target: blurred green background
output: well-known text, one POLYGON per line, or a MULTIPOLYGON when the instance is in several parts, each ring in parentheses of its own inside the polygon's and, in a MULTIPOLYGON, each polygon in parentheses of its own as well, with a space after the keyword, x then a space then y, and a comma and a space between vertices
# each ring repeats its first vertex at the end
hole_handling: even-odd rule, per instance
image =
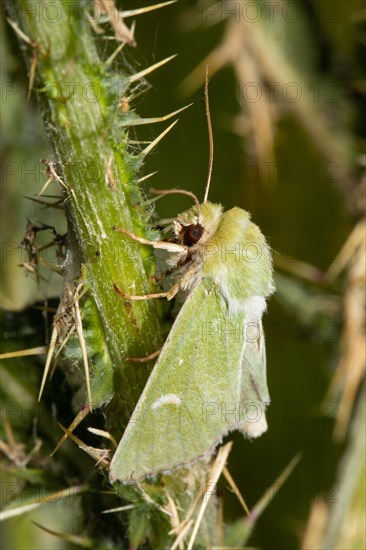
MULTIPOLYGON (((208 139, 203 96, 204 60, 208 60, 211 77, 210 100, 215 152, 210 200, 222 203, 227 209, 236 206, 249 210, 272 246, 277 272, 277 293, 271 298, 265 320, 269 388, 272 399, 268 432, 253 444, 234 434, 235 449, 228 466, 250 508, 298 452, 303 452, 302 460, 282 489, 270 501, 250 540, 250 546, 266 549, 320 548, 335 509, 342 509, 333 548, 365 548, 365 488, 364 465, 345 478, 346 462, 356 453, 349 427, 344 438, 334 436, 342 393, 342 382, 334 394, 327 391, 349 342, 344 341, 346 297, 349 280, 345 274, 329 282, 323 277, 364 212, 362 203, 361 172, 365 165, 364 103, 365 77, 363 73, 365 8, 362 1, 232 2, 221 3, 180 0, 176 5, 138 18, 136 28, 137 49, 124 48, 124 62, 139 70, 176 52, 179 57, 151 76, 149 92, 131 101, 130 108, 147 117, 163 115, 194 101, 193 106, 180 115, 180 122, 145 163, 144 174, 159 170, 149 183, 158 188, 182 187, 203 197, 208 161, 208 139), (200 64, 200 69, 187 81, 187 76, 200 64)), ((62 215, 51 214, 23 198, 38 193, 45 180, 40 159, 53 157, 36 103, 25 99, 28 82, 17 41, 4 21, 1 52, 3 89, 2 112, 2 307, 7 310, 20 310, 35 301, 60 295, 60 280, 47 271, 41 285, 17 265, 25 260, 16 246, 23 238, 27 219, 55 224, 60 234, 66 230, 62 215)), ((62 548, 61 542, 42 533, 30 523, 34 515, 9 520, 10 529, 5 528, 2 548, 62 548)), ((159 200, 158 211, 162 218, 172 217, 187 207, 187 198, 177 196, 159 200)), ((243 512, 235 496, 223 484, 221 494, 227 522, 240 518, 243 512)), ((47 507, 48 525, 62 532, 69 518, 47 507)), ((163 129, 161 125, 139 130, 134 139, 149 139, 163 129)), ((3 336, 7 349, 22 348, 11 339, 12 330, 4 324, 3 336)), ((100 37, 100 50, 109 56, 114 47, 100 37)), ((44 345, 44 335, 34 331, 31 346, 44 345)), ((358 392, 354 393, 349 408, 353 411, 358 392)), ((44 508, 36 517, 45 525, 44 508)), ((58 193, 55 183, 48 191, 58 193)), ((126 1, 124 9, 133 7, 126 1)))

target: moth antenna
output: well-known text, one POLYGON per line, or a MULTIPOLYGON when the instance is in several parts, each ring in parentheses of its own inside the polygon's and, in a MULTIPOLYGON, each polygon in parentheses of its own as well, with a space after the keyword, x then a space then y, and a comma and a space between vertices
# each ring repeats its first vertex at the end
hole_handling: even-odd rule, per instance
POLYGON ((157 190, 159 189, 150 188, 150 193, 155 194, 161 196, 172 194, 180 194, 188 196, 192 198, 196 204, 197 207, 199 220, 201 220, 201 216, 200 203, 196 195, 193 193, 189 191, 181 189, 157 190))
POLYGON ((206 65, 205 93, 205 99, 207 122, 208 126, 209 144, 209 162, 207 182, 205 192, 204 199, 203 203, 207 202, 208 195, 210 187, 212 171, 213 167, 213 160, 214 148, 212 127, 211 120, 209 101, 208 85, 209 81, 208 76, 208 65, 206 65))

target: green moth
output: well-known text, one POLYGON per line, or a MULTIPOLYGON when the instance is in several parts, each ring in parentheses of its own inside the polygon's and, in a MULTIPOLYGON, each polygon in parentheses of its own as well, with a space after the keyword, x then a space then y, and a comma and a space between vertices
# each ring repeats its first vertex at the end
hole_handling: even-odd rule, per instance
POLYGON ((224 212, 223 207, 207 200, 212 164, 212 138, 206 81, 206 109, 208 118, 211 152, 208 182, 203 204, 189 191, 173 190, 162 193, 181 193, 194 197, 195 205, 177 217, 173 225, 173 238, 168 241, 149 241, 120 228, 115 228, 140 243, 167 250, 170 254, 169 262, 170 272, 174 272, 175 282, 169 291, 141 296, 131 296, 114 287, 125 299, 134 300, 161 298, 171 299, 178 294, 185 299, 110 465, 110 481, 134 482, 190 464, 197 460, 208 460, 225 435, 237 429, 250 438, 259 437, 267 428, 265 410, 270 400, 267 387, 264 337, 261 320, 266 307, 266 298, 274 291, 271 252, 260 229, 250 220, 249 213, 236 207, 224 212))

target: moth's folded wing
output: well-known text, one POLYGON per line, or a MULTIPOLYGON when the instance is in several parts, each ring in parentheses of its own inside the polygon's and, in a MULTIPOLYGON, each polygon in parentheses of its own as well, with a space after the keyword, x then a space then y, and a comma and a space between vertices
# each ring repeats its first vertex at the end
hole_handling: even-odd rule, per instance
POLYGON ((242 417, 240 429, 245 436, 254 438, 263 434, 268 429, 265 412, 270 400, 267 384, 265 344, 262 322, 257 323, 249 323, 245 330, 245 344, 242 365, 242 380, 241 393, 242 417))
POLYGON ((167 472, 179 466, 190 463, 197 459, 209 458, 214 448, 222 439, 224 435, 238 424, 240 413, 241 362, 243 343, 238 327, 242 326, 242 317, 228 321, 226 307, 215 285, 205 281, 199 283, 191 293, 180 311, 111 463, 110 472, 111 481, 136 481, 163 471, 167 472))

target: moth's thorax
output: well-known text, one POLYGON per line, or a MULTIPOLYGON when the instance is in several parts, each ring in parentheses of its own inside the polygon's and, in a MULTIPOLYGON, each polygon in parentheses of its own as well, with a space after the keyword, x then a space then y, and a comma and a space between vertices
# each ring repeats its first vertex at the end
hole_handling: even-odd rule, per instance
POLYGON ((200 205, 200 212, 195 206, 179 215, 174 224, 174 232, 178 241, 187 246, 186 252, 182 255, 178 255, 171 260, 171 267, 179 267, 181 276, 180 283, 182 291, 190 291, 201 279, 210 279, 219 287, 223 296, 226 300, 231 311, 245 310, 248 299, 258 296, 263 297, 269 296, 273 292, 272 271, 272 261, 270 251, 265 239, 258 226, 250 221, 250 214, 246 211, 236 207, 224 212, 221 205, 207 202, 200 205))
POLYGON ((221 245, 240 242, 245 241, 247 232, 250 225, 255 225, 250 222, 250 214, 246 211, 237 207, 235 207, 222 214, 221 220, 216 230, 212 236, 213 241, 221 245))
POLYGON ((258 226, 251 222, 249 213, 239 208, 235 207, 223 214, 216 232, 205 245, 205 255, 201 269, 202 277, 210 277, 219 286, 229 305, 229 309, 235 311, 245 307, 248 299, 255 296, 265 297, 273 293, 272 270, 272 261, 270 251, 265 239, 258 226))

